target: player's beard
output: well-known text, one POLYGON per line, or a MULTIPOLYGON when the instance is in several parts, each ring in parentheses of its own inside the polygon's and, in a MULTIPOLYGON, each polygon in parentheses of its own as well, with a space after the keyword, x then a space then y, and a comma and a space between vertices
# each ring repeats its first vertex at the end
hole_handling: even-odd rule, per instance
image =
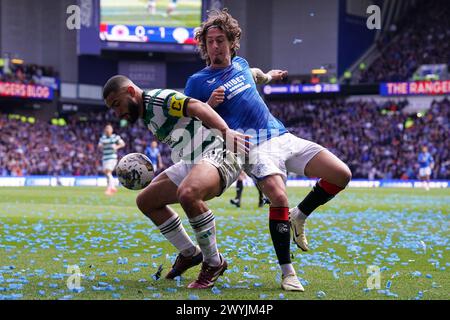
POLYGON ((216 65, 220 65, 224 62, 223 61, 221 58, 217 57, 216 56, 213 60, 213 64, 216 65))
POLYGON ((132 125, 133 124, 138 120, 139 116, 139 105, 133 101, 131 99, 128 103, 129 121, 132 125))

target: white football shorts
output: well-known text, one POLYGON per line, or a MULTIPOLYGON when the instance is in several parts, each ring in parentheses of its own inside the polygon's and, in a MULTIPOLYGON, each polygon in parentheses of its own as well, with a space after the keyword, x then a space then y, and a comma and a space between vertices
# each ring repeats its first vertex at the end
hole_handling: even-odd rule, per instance
MULTIPOLYGON (((221 147, 207 152, 203 156, 202 161, 205 161, 216 167, 221 178, 222 186, 221 194, 233 184, 233 183, 238 177, 242 169, 242 162, 235 154, 228 150, 223 150, 221 147)), ((191 170, 195 164, 193 163, 187 163, 183 160, 181 160, 164 171, 164 172, 172 182, 179 186, 181 183, 191 170)))
POLYGON ((265 177, 277 174, 281 175, 285 181, 287 178, 287 172, 292 172, 300 175, 305 176, 304 170, 309 161, 320 152, 326 149, 316 143, 297 137, 289 132, 280 136, 271 139, 262 143, 251 150, 249 158, 249 164, 244 164, 244 169, 248 175, 257 180, 261 180, 265 177))
POLYGON ((419 171, 419 176, 421 177, 430 176, 431 174, 431 168, 429 167, 423 167, 425 168, 420 168, 419 171))
POLYGON ((107 170, 114 171, 115 168, 117 164, 117 159, 110 159, 112 160, 107 160, 103 161, 103 171, 107 170))

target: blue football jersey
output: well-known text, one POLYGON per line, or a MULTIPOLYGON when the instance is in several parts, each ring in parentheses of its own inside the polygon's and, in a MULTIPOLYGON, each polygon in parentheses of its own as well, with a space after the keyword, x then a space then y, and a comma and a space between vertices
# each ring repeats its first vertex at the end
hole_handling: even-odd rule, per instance
POLYGON ((145 152, 146 156, 150 159, 153 164, 156 165, 158 164, 158 156, 160 153, 160 152, 159 148, 152 149, 151 147, 147 147, 145 150, 145 152))
POLYGON ((418 157, 418 161, 420 168, 425 168, 430 167, 430 166, 434 161, 430 153, 426 152, 426 153, 421 152, 418 157))
POLYGON ((193 75, 188 80, 185 90, 186 95, 204 102, 207 102, 214 90, 221 86, 225 88, 225 101, 215 108, 216 112, 222 117, 231 129, 238 130, 242 130, 252 136, 252 143, 258 144, 273 137, 281 135, 288 132, 284 125, 270 113, 270 111, 257 90, 250 67, 247 61, 241 57, 234 57, 231 65, 222 69, 215 69, 207 67, 193 75))

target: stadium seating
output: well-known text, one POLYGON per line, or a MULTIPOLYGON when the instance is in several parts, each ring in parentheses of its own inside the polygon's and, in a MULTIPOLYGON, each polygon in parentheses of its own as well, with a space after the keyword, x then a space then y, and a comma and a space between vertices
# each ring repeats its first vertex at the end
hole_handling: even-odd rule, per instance
POLYGON ((19 59, 11 59, 7 56, 0 58, 0 81, 5 82, 21 83, 30 84, 40 84, 44 85, 48 84, 48 79, 53 79, 59 77, 58 73, 52 68, 54 67, 41 66, 34 64, 27 64, 22 61, 16 62, 16 60, 19 61, 19 59))
MULTIPOLYGON (((0 115, 0 129, 3 133, 0 137, 0 176, 47 175, 96 175, 102 173, 101 153, 98 149, 97 145, 105 124, 109 122, 109 116, 98 113, 91 114, 86 117, 72 117, 68 119, 66 126, 59 126, 37 121, 35 124, 9 119, 7 115, 0 115)), ((146 146, 152 141, 152 136, 144 126, 137 126, 125 128, 120 128, 119 124, 115 122, 114 127, 116 131, 126 142, 126 148, 119 150, 119 156, 131 152, 143 152, 146 146)), ((164 160, 170 162, 169 152, 166 146, 161 146, 164 160)))
MULTIPOLYGON (((433 102, 429 110, 423 117, 411 116, 401 112, 406 103, 396 103, 390 102, 382 104, 362 101, 351 102, 336 99, 332 100, 273 102, 269 104, 272 113, 286 124, 290 131, 299 136, 316 142, 330 149, 350 166, 354 178, 387 179, 417 179, 417 154, 422 144, 428 144, 436 163, 432 178, 437 179, 450 179, 449 131, 450 101, 433 102)), ((116 131, 126 142, 127 147, 119 151, 119 156, 132 152, 143 152, 153 139, 151 133, 142 125, 121 128, 109 113, 94 113, 82 117, 72 116, 68 118, 66 126, 57 126, 42 122, 31 123, 10 119, 5 115, 0 115, 0 175, 94 175, 101 174, 101 154, 97 147, 98 140, 106 123, 112 122, 116 131)), ((166 166, 171 165, 170 152, 167 146, 160 144, 163 161, 166 166)))
POLYGON ((407 15, 398 23, 399 27, 395 27, 396 31, 386 31, 382 36, 377 43, 381 56, 362 73, 359 80, 360 83, 370 83, 404 81, 410 80, 417 69, 424 64, 446 64, 450 65, 450 21, 448 17, 450 14, 450 1, 438 0, 436 1, 422 1, 420 5, 407 15))
POLYGON ((429 110, 423 117, 411 116, 401 112, 407 102, 397 103, 389 102, 380 105, 374 101, 368 102, 364 101, 348 102, 344 100, 330 100, 278 102, 269 104, 272 113, 285 123, 291 132, 306 139, 314 141, 328 148, 349 165, 354 178, 385 179, 412 179, 417 178, 418 169, 417 164, 417 155, 422 144, 429 145, 430 151, 434 158, 436 166, 432 178, 446 179, 450 178, 449 144, 449 133, 450 101, 446 99, 441 102, 433 102, 429 110))

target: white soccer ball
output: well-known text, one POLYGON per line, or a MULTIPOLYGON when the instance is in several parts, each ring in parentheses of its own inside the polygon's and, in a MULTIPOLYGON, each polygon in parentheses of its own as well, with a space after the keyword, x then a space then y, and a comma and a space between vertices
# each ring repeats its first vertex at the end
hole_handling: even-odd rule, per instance
POLYGON ((139 153, 131 153, 123 157, 119 162, 116 168, 116 172, 119 180, 122 185, 126 188, 132 190, 140 190, 148 186, 154 177, 154 170, 153 165, 151 161, 148 157, 143 154, 139 153))

